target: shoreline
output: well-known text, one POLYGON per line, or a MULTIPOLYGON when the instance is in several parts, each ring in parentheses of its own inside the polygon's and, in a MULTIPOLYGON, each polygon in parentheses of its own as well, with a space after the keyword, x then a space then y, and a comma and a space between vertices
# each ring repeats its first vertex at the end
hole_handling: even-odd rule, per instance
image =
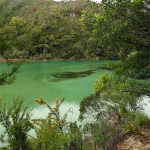
MULTIPOLYGON (((18 62, 22 59, 8 59, 14 62, 18 62)), ((5 62, 7 62, 6 59, 0 59, 0 63, 5 62)), ((25 60, 28 61, 35 61, 33 60, 25 60)))
MULTIPOLYGON (((23 59, 8 59, 14 62, 19 62, 20 60, 31 61, 63 61, 64 59, 58 59, 54 58, 56 59, 46 60, 48 59, 41 60, 37 60, 23 59)), ((106 60, 104 59, 78 59, 82 61, 91 60, 106 60)), ((6 59, 2 58, 0 58, 0 63, 5 62, 7 62, 6 59)), ((71 59, 65 59, 67 60, 72 61, 71 59)), ((78 60, 77 59, 77 61, 78 61, 78 60)))

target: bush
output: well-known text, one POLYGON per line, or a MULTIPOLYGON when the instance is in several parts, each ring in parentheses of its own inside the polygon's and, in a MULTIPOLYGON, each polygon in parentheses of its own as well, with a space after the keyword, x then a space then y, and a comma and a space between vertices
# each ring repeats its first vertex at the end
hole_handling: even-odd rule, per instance
POLYGON ((72 134, 69 135, 70 141, 67 146, 67 148, 72 149, 80 149, 78 150, 82 149, 83 145, 82 140, 82 133, 80 129, 81 129, 81 126, 78 127, 76 123, 76 120, 74 123, 70 123, 69 127, 70 127, 68 131, 72 134))
POLYGON ((42 125, 43 124, 40 124, 40 128, 38 129, 37 127, 36 131, 37 135, 37 139, 33 141, 35 142, 33 143, 32 144, 32 149, 35 150, 39 149, 41 150, 50 149, 50 150, 54 149, 58 150, 56 149, 62 149, 65 142, 68 138, 66 134, 65 136, 62 132, 60 134, 59 131, 60 130, 58 126, 51 126, 47 127, 42 125))
POLYGON ((123 125, 122 126, 122 133, 121 133, 122 135, 129 134, 134 134, 144 136, 146 135, 142 132, 141 127, 145 127, 149 126, 150 122, 150 120, 144 113, 140 112, 137 113, 133 112, 129 112, 128 115, 127 119, 126 117, 127 122, 123 125))
POLYGON ((131 121, 126 121, 128 122, 124 125, 122 125, 122 130, 121 135, 130 134, 130 135, 133 134, 142 136, 146 136, 141 130, 140 126, 137 122, 131 121))
POLYGON ((141 113, 137 116, 137 123, 141 126, 149 126, 150 124, 150 118, 147 118, 149 117, 145 115, 147 114, 141 113))
MULTIPOLYGON (((28 106, 24 109, 23 114, 20 119, 19 116, 18 118, 23 99, 21 102, 18 98, 14 100, 14 104, 8 111, 8 116, 4 110, 4 109, 0 110, 0 119, 2 123, 6 129, 5 133, 9 133, 9 137, 7 141, 9 143, 8 147, 4 147, 3 149, 9 149, 7 148, 18 149, 29 149, 33 150, 50 149, 66 149, 71 147, 75 147, 81 149, 82 143, 82 134, 80 130, 80 127, 77 126, 76 121, 74 123, 70 123, 66 122, 67 113, 69 112, 72 107, 66 112, 62 118, 60 118, 59 112, 59 108, 60 104, 64 101, 64 97, 59 103, 59 99, 57 97, 55 107, 52 109, 41 97, 40 100, 35 99, 35 101, 39 103, 40 104, 45 104, 51 111, 48 115, 47 119, 32 119, 29 121, 29 116, 27 113, 26 116, 27 116, 24 120, 23 117, 28 106), (27 139, 27 132, 32 128, 34 128, 36 132, 37 136, 37 138, 35 138, 31 136, 32 138, 27 139), (13 119, 14 124, 12 126, 10 121, 8 120, 9 116, 10 115, 13 119), (40 126, 39 128, 33 125, 35 124, 35 123, 40 126), (29 122, 33 120, 34 123, 29 122), (68 130, 68 133, 65 132, 68 130)), ((1 134, 0 141, 5 142, 3 138, 5 136, 1 134)))
POLYGON ((30 143, 28 142, 27 141, 27 134, 23 131, 23 127, 24 128, 22 124, 18 123, 14 124, 10 130, 10 134, 13 135, 12 140, 11 138, 11 142, 9 140, 7 141, 10 142, 10 144, 9 147, 14 149, 18 149, 21 148, 23 150, 29 149, 28 144, 30 143))
MULTIPOLYGON (((8 134, 9 138, 7 140, 8 143, 10 144, 7 146, 13 149, 17 149, 21 148, 25 150, 28 149, 28 145, 29 143, 27 139, 27 132, 29 132, 29 130, 33 128, 33 124, 31 123, 30 122, 29 112, 26 113, 26 111, 28 108, 28 106, 26 106, 23 110, 23 111, 22 115, 20 115, 22 103, 26 99, 17 97, 16 99, 13 99, 13 105, 8 109, 6 114, 6 110, 5 108, 6 104, 5 102, 3 106, 2 103, 2 101, 4 97, 0 99, 0 107, 1 105, 0 114, 0 121, 2 122, 1 125, 3 125, 5 127, 5 131, 3 132, 6 134, 1 134, 0 140, 2 143, 7 142, 3 139, 4 137, 4 135, 8 134), (12 122, 10 122, 9 118, 11 117, 12 118, 12 122), (26 118, 23 117, 26 115, 26 118)), ((4 147, 5 150, 8 147, 4 147)))
POLYGON ((40 104, 44 104, 50 109, 50 113, 48 115, 47 119, 32 119, 30 120, 35 122, 33 124, 37 123, 36 124, 40 125, 40 128, 35 127, 36 135, 37 133, 37 138, 32 137, 33 142, 32 142, 31 146, 33 149, 37 149, 38 146, 40 150, 45 148, 49 149, 53 149, 55 146, 55 149, 62 149, 60 148, 68 149, 71 147, 77 148, 81 149, 82 145, 82 133, 80 129, 81 128, 77 126, 76 121, 73 123, 66 122, 67 113, 69 112, 72 107, 65 113, 63 117, 60 117, 59 110, 59 108, 60 104, 64 101, 64 97, 59 103, 59 99, 57 97, 56 102, 56 104, 54 108, 51 108, 41 97, 40 100, 36 99, 34 100, 40 104), (40 143, 40 148, 39 146, 40 143))
POLYGON ((100 126, 96 124, 94 126, 95 130, 94 133, 94 137, 95 145, 97 145, 100 149, 100 147, 107 150, 108 149, 113 149, 119 141, 120 141, 121 137, 122 136, 118 135, 118 131, 113 127, 112 128, 110 124, 109 126, 105 120, 103 120, 100 125, 100 126))

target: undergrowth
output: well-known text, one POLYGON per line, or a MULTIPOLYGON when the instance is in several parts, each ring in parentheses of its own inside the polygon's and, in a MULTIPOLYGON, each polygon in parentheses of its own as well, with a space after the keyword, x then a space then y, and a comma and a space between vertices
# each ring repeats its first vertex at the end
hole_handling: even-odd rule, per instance
POLYGON ((69 112, 73 112, 72 106, 61 118, 59 111, 60 104, 65 101, 63 97, 60 101, 57 97, 55 107, 53 108, 46 103, 43 99, 44 98, 36 99, 35 98, 35 102, 45 105, 50 111, 46 119, 31 119, 28 111, 27 114, 26 112, 28 107, 28 106, 23 109, 22 115, 20 115, 21 107, 24 100, 25 99, 17 97, 19 98, 13 99, 14 104, 9 108, 6 113, 5 104, 3 108, 2 102, 3 98, 0 99, 1 108, 0 111, 0 119, 1 123, 5 128, 4 133, 9 135, 7 141, 3 140, 4 134, 1 134, 0 141, 10 143, 1 149, 5 149, 10 150, 10 149, 15 150, 59 150, 69 150, 73 149, 78 150, 92 150, 97 148, 97 147, 105 149, 112 149, 120 140, 122 135, 129 134, 135 134, 145 136, 140 127, 146 127, 150 124, 150 120, 145 114, 141 113, 136 114, 135 112, 130 112, 125 122, 121 126, 123 131, 119 134, 117 130, 113 127, 107 124, 108 123, 104 120, 99 124, 91 123, 90 128, 95 130, 90 130, 93 136, 92 140, 94 145, 91 145, 91 142, 85 140, 86 138, 85 133, 87 125, 83 126, 78 126, 76 121, 72 122, 67 122, 66 119, 69 112), (34 129, 36 133, 36 137, 33 137, 27 133, 30 129, 34 129), (12 122, 8 120, 12 116, 12 122), (26 118, 24 118, 25 114, 26 113, 26 118))

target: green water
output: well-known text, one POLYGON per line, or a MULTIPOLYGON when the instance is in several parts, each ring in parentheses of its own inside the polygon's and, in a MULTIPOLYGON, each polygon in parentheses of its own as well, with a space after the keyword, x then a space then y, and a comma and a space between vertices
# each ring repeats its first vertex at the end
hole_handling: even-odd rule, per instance
MULTIPOLYGON (((35 107, 33 114, 31 118, 45 118, 49 112, 45 105, 40 105, 33 100, 42 97, 52 108, 55 104, 55 99, 57 98, 61 99, 61 98, 65 97, 65 101, 62 106, 61 104, 60 111, 62 117, 72 106, 73 114, 70 111, 68 118, 69 121, 73 121, 78 119, 79 111, 79 106, 80 102, 84 96, 87 96, 94 91, 92 84, 94 84, 100 75, 106 73, 112 74, 112 71, 106 69, 107 65, 107 60, 97 60, 95 61, 46 61, 32 62, 28 62, 22 65, 17 74, 17 79, 13 84, 9 85, 1 86, 0 89, 0 94, 1 98, 5 93, 7 93, 3 100, 6 102, 6 108, 8 105, 12 105, 12 98, 20 95, 26 99, 22 106, 26 106, 31 100, 33 102, 28 106, 35 107)), ((10 70, 10 67, 7 67, 6 63, 0 63, 0 73, 7 72, 10 70)), ((36 136, 34 130, 30 130, 29 135, 36 136)), ((4 127, 0 125, 0 131, 4 131, 4 127)), ((6 143, 0 143, 0 147, 8 144, 6 143)), ((117 60, 113 60, 113 62, 117 62, 117 60)))
MULTIPOLYGON (((94 84, 95 83, 97 78, 102 74, 107 72, 110 73, 112 72, 104 69, 100 69, 100 68, 107 67, 107 61, 105 60, 100 60, 98 61, 60 61, 30 62, 26 62, 28 63, 22 65, 17 74, 17 79, 13 84, 9 85, 2 86, 0 89, 0 94, 1 96, 8 92, 8 93, 5 97, 6 102, 7 102, 11 103, 12 97, 15 97, 19 95, 24 97, 26 100, 25 106, 30 100, 38 99, 41 97, 47 102, 50 104, 54 102, 56 98, 60 98, 65 97, 65 101, 68 102, 75 102, 76 104, 80 104, 79 103, 83 97, 89 95, 89 93, 93 93, 93 89, 92 84, 94 84)), ((8 72, 9 68, 7 67, 6 63, 1 63, 0 66, 0 71, 3 72, 8 72)), ((34 106, 38 106, 35 102, 31 105, 34 106)))
MULTIPOLYGON (((107 67, 107 60, 98 60, 96 61, 46 61, 32 62, 28 62, 22 65, 17 74, 16 80, 13 84, 9 85, 1 86, 0 90, 0 94, 1 98, 5 93, 7 93, 3 100, 6 102, 6 107, 12 104, 12 98, 20 95, 26 99, 22 106, 27 106, 28 102, 33 101, 29 106, 35 107, 33 114, 32 118, 46 118, 49 111, 46 106, 40 105, 33 100, 42 97, 52 108, 55 104, 55 98, 61 98, 65 97, 65 101, 60 108, 60 113, 62 117, 66 113, 69 108, 72 107, 73 113, 68 113, 68 121, 73 121, 78 119, 79 111, 79 104, 83 97, 88 95, 93 92, 93 88, 92 84, 94 84, 100 75, 104 73, 110 73, 112 72, 103 68, 107 67)), ((6 63, 0 63, 0 73, 7 72, 12 68, 7 67, 6 63)), ((29 135, 36 136, 34 130, 30 130, 29 135)), ((4 127, 0 126, 0 131, 4 131, 4 127)), ((1 142, 0 147, 8 144, 3 144, 1 142)), ((116 60, 112 62, 117 62, 116 60)))

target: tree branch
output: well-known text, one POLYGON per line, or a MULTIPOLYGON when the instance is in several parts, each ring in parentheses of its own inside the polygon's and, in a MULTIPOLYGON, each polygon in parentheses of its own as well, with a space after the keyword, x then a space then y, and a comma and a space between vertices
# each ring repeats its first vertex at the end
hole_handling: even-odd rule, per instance
MULTIPOLYGON (((150 97, 150 93, 139 92, 139 94, 146 95, 150 97)), ((132 92, 129 90, 123 90, 125 91, 121 91, 124 92, 132 92)))
MULTIPOLYGON (((120 36, 118 33, 114 32, 118 37, 118 38, 127 43, 133 44, 133 42, 129 41, 128 41, 120 36)), ((150 47, 150 46, 141 44, 140 43, 139 47, 142 48, 144 47, 149 49, 150 47)), ((108 31, 111 35, 115 36, 112 32, 108 30, 108 31)))
MULTIPOLYGON (((119 12, 117 13, 122 15, 122 16, 131 20, 134 22, 136 22, 139 26, 141 28, 146 32, 149 34, 150 34, 150 31, 149 31, 141 26, 139 22, 132 18, 127 16, 120 12, 116 10, 114 11, 119 12)), ((107 7, 109 7, 114 10, 114 8, 110 6, 107 7)))

